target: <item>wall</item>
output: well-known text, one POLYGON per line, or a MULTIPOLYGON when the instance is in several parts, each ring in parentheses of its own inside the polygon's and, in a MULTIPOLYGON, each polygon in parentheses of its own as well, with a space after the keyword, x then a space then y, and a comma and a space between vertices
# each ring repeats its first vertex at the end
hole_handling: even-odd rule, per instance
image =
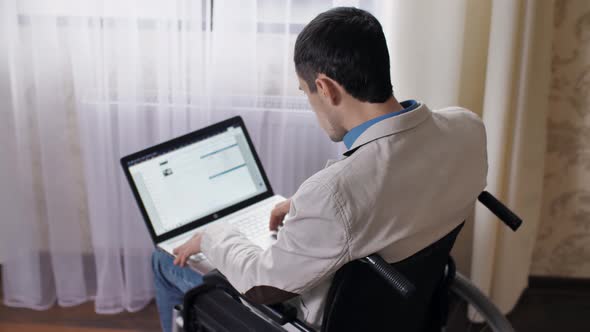
POLYGON ((552 76, 550 102, 547 124, 547 152, 545 162, 544 192, 542 218, 532 264, 531 274, 567 277, 577 277, 590 278, 590 0, 557 0, 555 6, 555 25, 552 60, 552 76))

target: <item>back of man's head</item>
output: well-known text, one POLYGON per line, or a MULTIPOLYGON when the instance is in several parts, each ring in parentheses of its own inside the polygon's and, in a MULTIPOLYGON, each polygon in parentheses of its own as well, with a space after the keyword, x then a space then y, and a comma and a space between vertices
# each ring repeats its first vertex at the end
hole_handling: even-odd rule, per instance
POLYGON ((320 14, 309 23, 297 37, 294 54, 294 60, 297 73, 307 84, 311 92, 316 92, 315 80, 318 74, 322 73, 339 83, 351 95, 360 101, 374 103, 383 103, 392 96, 392 87, 390 77, 389 54, 381 25, 374 16, 364 10, 348 7, 338 7, 320 14))

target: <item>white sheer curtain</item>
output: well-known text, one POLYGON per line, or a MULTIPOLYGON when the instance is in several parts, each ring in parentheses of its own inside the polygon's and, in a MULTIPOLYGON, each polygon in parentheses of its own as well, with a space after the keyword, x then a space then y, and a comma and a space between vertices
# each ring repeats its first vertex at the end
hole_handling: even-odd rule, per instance
POLYGON ((243 116, 276 192, 291 195, 303 180, 324 166, 326 159, 335 158, 342 152, 342 146, 331 143, 318 126, 298 86, 292 62, 293 47, 297 33, 312 17, 340 2, 326 1, 276 1, 176 0, 127 1, 69 0, 44 2, 29 0, 0 0, 0 108, 2 115, 0 126, 2 184, 0 188, 1 252, 8 253, 3 266, 4 301, 6 305, 43 309, 55 303, 66 306, 94 299, 97 313, 139 310, 154 296, 149 256, 153 247, 123 176, 118 160, 121 156, 236 114, 243 116))

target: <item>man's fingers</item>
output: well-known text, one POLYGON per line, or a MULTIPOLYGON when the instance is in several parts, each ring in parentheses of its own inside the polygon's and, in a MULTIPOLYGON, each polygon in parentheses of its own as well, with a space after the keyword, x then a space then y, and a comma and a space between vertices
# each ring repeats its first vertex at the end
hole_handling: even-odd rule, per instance
POLYGON ((270 220, 269 223, 269 229, 272 231, 276 230, 278 228, 278 224, 277 217, 271 214, 270 220))
POLYGON ((187 258, 187 255, 185 254, 181 257, 180 266, 183 267, 186 265, 187 258))
POLYGON ((183 257, 187 256, 186 255, 186 250, 182 250, 184 249, 183 246, 179 246, 173 250, 174 255, 176 255, 174 262, 175 265, 183 266, 182 263, 183 257))
POLYGON ((186 254, 183 252, 179 252, 178 256, 177 256, 175 261, 177 266, 183 267, 183 261, 186 254))
POLYGON ((272 230, 276 230, 277 226, 276 218, 277 220, 276 213, 276 206, 275 209, 272 210, 271 213, 269 221, 269 228, 272 232, 272 230))
POLYGON ((274 210, 272 214, 271 212, 271 215, 269 223, 269 228, 271 231, 275 231, 277 230, 279 225, 282 225, 282 222, 285 215, 283 214, 275 213, 274 210))
POLYGON ((269 223, 269 229, 272 231, 277 231, 279 226, 282 226, 283 220, 288 213, 290 208, 290 200, 286 200, 276 205, 271 212, 269 223))

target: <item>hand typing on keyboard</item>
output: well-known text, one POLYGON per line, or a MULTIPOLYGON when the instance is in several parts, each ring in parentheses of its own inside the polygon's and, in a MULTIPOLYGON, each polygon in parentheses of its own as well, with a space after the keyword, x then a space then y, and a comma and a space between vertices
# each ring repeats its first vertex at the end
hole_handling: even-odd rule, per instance
POLYGON ((174 264, 183 267, 185 266, 188 259, 193 255, 201 252, 201 248, 202 232, 198 232, 193 236, 186 242, 173 250, 173 254, 176 255, 174 262, 174 264))
POLYGON ((275 206, 271 212, 269 223, 269 227, 272 236, 274 232, 274 236, 276 239, 276 234, 278 231, 279 227, 283 226, 283 221, 285 217, 289 212, 291 203, 291 199, 286 200, 275 205, 275 206))

